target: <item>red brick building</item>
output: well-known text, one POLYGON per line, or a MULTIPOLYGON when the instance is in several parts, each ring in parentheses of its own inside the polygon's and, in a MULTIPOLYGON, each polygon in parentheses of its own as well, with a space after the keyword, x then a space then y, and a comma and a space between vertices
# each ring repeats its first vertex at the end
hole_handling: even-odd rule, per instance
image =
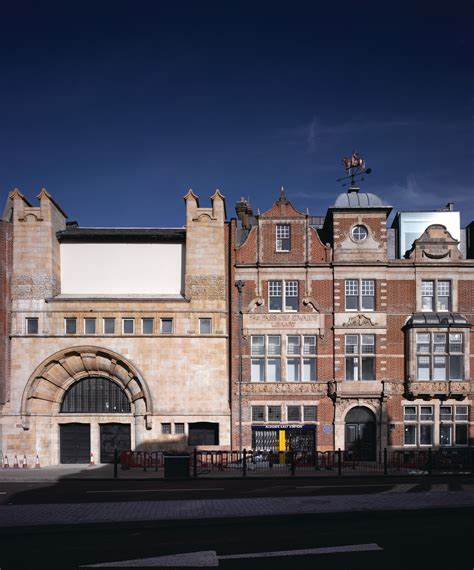
POLYGON ((369 459, 384 448, 468 447, 474 441, 471 370, 470 332, 474 314, 474 259, 469 259, 466 231, 459 228, 459 215, 451 207, 435 212, 398 214, 391 228, 386 223, 392 209, 376 196, 351 187, 347 193, 340 194, 324 218, 315 218, 297 211, 283 192, 269 210, 256 216, 244 198, 236 204, 237 218, 230 221, 232 279, 235 285, 231 289, 231 386, 233 447, 272 450, 313 450, 354 449, 369 459), (406 240, 407 251, 400 250, 406 240))

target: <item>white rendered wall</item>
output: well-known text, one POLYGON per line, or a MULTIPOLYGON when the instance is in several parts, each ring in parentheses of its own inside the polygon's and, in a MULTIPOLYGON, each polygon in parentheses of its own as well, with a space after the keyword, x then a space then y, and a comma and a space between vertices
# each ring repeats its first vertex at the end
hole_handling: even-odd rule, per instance
POLYGON ((102 295, 132 295, 136 294, 163 295, 180 295, 183 288, 183 244, 131 243, 63 243, 61 247, 61 294, 102 295))

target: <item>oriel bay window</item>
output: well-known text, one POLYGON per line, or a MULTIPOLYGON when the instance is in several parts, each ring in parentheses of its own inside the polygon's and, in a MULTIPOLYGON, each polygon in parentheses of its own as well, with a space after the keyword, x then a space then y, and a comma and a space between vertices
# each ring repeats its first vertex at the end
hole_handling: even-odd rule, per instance
POLYGON ((256 382, 263 381, 276 382, 281 380, 281 337, 278 335, 256 335, 251 337, 251 380, 256 382))
POLYGON ((464 358, 464 345, 462 333, 426 333, 416 333, 416 380, 463 380, 464 370, 463 362, 464 358))
POLYGON ((346 311, 373 311, 375 307, 375 281, 371 279, 347 279, 345 282, 345 307, 346 311))
POLYGON ((359 381, 357 380, 368 381, 375 380, 375 335, 370 335, 363 334, 359 335, 345 335, 345 349, 346 373, 345 378, 349 381, 359 381))
POLYGON ((316 381, 316 337, 312 335, 310 336, 300 336, 292 335, 287 337, 287 381, 316 381))
POLYGON ((298 281, 289 281, 279 280, 277 281, 269 281, 268 287, 269 291, 269 311, 284 311, 289 312, 298 310, 298 281))

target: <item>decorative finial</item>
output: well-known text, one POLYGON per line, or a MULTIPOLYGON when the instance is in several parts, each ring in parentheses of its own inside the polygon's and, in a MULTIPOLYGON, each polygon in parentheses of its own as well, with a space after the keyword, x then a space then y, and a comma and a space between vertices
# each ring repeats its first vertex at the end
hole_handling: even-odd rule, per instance
POLYGON ((281 186, 279 199, 278 200, 279 203, 287 203, 287 200, 284 188, 285 187, 281 186))

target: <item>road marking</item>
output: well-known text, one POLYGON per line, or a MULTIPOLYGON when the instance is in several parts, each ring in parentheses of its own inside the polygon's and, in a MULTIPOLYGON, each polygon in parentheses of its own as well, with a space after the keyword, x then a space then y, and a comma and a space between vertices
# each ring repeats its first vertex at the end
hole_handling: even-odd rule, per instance
POLYGON ((225 488, 183 488, 185 489, 177 488, 172 489, 141 489, 119 490, 88 490, 84 493, 98 494, 105 493, 124 493, 157 492, 173 492, 208 491, 223 491, 225 488))
POLYGON ((406 493, 418 485, 419 484, 416 483, 412 484, 399 484, 395 485, 392 489, 385 491, 380 494, 401 493, 406 493))
POLYGON ((465 491, 474 491, 474 484, 462 484, 462 489, 465 491))
POLYGON ((1 495, 3 495, 7 494, 7 492, 0 492, 1 495))
POLYGON ((339 546, 305 549, 281 551, 261 552, 217 556, 216 551, 205 551, 162 556, 141 559, 137 559, 118 562, 111 562, 80 566, 81 568, 124 567, 219 567, 219 560, 229 560, 263 558, 279 557, 345 553, 356 552, 381 551, 384 549, 375 543, 366 544, 339 546))
POLYGON ((448 492, 449 490, 449 485, 447 484, 431 484, 430 488, 430 492, 448 492))

